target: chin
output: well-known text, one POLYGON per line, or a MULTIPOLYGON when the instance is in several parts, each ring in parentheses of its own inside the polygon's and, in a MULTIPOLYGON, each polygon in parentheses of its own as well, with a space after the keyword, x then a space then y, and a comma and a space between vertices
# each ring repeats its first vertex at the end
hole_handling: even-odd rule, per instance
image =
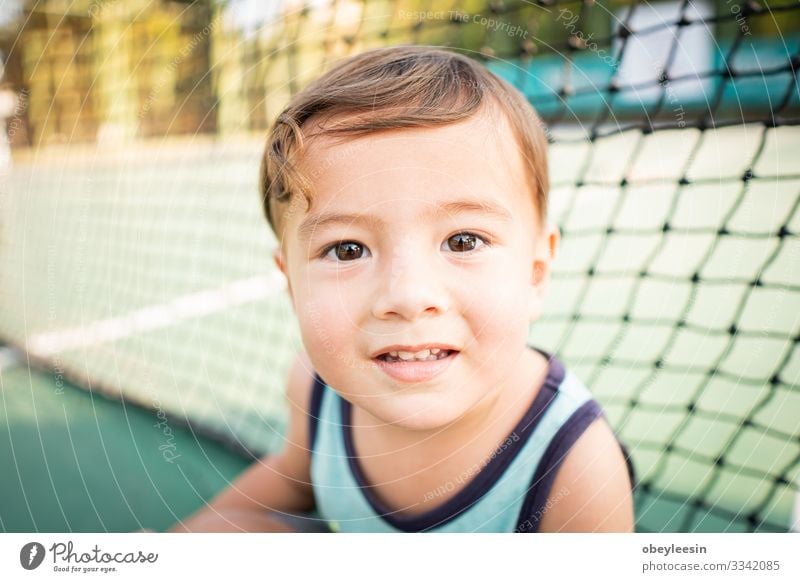
POLYGON ((448 402, 446 398, 440 396, 435 402, 427 398, 425 403, 415 399, 399 407, 396 402, 392 410, 387 411, 381 410, 369 411, 372 415, 395 427, 411 431, 429 431, 443 428, 455 421, 467 411, 453 407, 452 402, 448 402))

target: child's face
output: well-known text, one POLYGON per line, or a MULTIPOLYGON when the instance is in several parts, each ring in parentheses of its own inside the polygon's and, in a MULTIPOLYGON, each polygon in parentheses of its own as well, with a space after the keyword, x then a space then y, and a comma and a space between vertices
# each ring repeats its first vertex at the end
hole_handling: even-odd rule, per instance
POLYGON ((312 180, 314 201, 310 211, 301 196, 295 196, 286 216, 283 249, 275 258, 287 277, 305 348, 317 372, 349 401, 384 422, 411 429, 430 429, 446 425, 472 409, 486 394, 522 377, 519 368, 526 359, 529 320, 538 316, 551 258, 558 241, 555 228, 541 229, 517 143, 501 114, 483 114, 460 123, 441 127, 394 130, 340 142, 327 138, 312 139, 301 168, 312 180), (396 346, 415 347, 428 344, 457 351, 442 360, 387 363, 377 356, 396 346))

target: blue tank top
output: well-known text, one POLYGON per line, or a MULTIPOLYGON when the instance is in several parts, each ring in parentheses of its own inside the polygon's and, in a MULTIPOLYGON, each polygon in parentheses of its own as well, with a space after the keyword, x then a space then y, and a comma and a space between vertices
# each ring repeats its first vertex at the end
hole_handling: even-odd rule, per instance
MULTIPOLYGON (((351 405, 316 375, 310 403, 309 439, 311 451, 311 475, 317 512, 333 531, 350 532, 535 532, 544 513, 556 474, 568 451, 590 424, 603 413, 587 388, 554 357, 542 352, 550 363, 545 381, 523 417, 508 437, 458 494, 426 513, 410 516, 393 512, 376 497, 365 477, 354 449, 351 424, 351 405)), ((633 470, 627 451, 623 448, 632 484, 634 483, 633 470)))

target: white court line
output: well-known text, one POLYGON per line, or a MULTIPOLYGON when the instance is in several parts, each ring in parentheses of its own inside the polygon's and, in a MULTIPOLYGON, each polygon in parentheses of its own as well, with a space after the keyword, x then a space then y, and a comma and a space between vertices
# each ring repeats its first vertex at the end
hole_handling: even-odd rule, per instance
POLYGON ((114 341, 134 335, 175 325, 183 321, 219 312, 234 306, 260 301, 286 288, 286 278, 278 271, 274 271, 271 275, 239 280, 214 289, 206 290, 178 297, 167 303, 145 307, 127 314, 93 322, 84 326, 42 333, 31 336, 26 343, 26 348, 29 352, 38 356, 46 357, 60 352, 114 341))

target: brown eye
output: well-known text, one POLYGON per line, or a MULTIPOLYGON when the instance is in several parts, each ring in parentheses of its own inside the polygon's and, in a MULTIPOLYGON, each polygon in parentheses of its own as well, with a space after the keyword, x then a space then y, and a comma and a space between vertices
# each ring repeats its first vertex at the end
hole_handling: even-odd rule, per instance
POLYGON ((470 233, 462 232, 454 235, 447 239, 447 244, 450 251, 457 252, 468 252, 473 250, 477 247, 479 238, 475 235, 470 233))
POLYGON ((331 246, 325 256, 332 254, 333 253, 338 261, 350 261, 361 258, 364 253, 364 247, 358 243, 351 241, 343 241, 331 246))

